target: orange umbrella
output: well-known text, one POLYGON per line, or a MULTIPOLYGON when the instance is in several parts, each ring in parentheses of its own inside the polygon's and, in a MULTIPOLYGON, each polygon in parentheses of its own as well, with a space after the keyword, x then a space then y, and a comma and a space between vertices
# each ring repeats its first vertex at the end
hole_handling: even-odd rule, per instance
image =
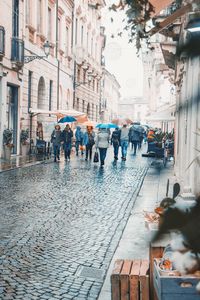
POLYGON ((76 117, 78 123, 82 123, 81 124, 89 121, 89 117, 88 119, 87 115, 84 115, 76 117))
POLYGON ((93 121, 87 120, 89 121, 87 121, 81 124, 84 126, 94 127, 95 125, 93 121))
POLYGON ((127 118, 115 118, 117 119, 113 119, 111 122, 115 124, 119 125, 128 124, 126 125, 133 123, 133 121, 131 119, 127 118))

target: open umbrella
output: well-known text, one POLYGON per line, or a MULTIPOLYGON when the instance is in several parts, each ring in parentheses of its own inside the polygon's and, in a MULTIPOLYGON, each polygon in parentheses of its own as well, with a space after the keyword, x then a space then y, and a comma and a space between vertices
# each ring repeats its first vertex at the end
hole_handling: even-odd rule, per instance
POLYGON ((58 123, 67 123, 76 122, 77 121, 76 118, 75 118, 72 116, 65 116, 59 120, 58 123))
POLYGON ((103 128, 107 129, 114 128, 118 128, 118 125, 110 123, 99 123, 101 124, 97 124, 96 127, 97 128, 103 128))
POLYGON ((127 118, 117 118, 115 119, 114 120, 113 118, 112 123, 119 125, 128 124, 126 125, 133 123, 133 121, 131 119, 127 118))

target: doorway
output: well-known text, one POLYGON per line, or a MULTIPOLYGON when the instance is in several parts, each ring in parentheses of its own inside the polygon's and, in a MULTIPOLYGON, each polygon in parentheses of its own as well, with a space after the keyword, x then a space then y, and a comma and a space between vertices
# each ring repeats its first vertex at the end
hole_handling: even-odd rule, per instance
POLYGON ((17 152, 17 143, 18 125, 18 87, 10 85, 7 85, 7 120, 8 128, 12 130, 13 134, 13 142, 14 146, 12 149, 12 154, 16 154, 17 152))

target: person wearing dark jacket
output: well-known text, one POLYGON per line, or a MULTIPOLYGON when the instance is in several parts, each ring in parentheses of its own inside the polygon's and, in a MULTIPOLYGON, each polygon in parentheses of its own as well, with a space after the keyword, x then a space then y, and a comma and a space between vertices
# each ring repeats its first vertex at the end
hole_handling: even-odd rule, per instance
POLYGON ((113 132, 111 138, 111 145, 113 145, 114 151, 114 159, 117 160, 118 160, 118 155, 120 143, 120 131, 117 127, 113 132))
POLYGON ((51 142, 53 145, 54 157, 54 161, 55 163, 57 159, 60 160, 60 149, 62 138, 62 134, 61 130, 60 125, 55 125, 55 129, 53 131, 51 135, 51 142))
POLYGON ((136 155, 137 148, 139 144, 140 140, 140 132, 137 125, 133 125, 130 129, 129 134, 129 141, 130 141, 132 145, 132 150, 133 148, 134 146, 134 155, 136 155))
POLYGON ((68 124, 67 124, 65 128, 62 133, 62 139, 64 143, 64 147, 65 159, 69 161, 70 159, 71 150, 72 146, 72 142, 73 132, 68 124))
MULTIPOLYGON (((78 157, 79 151, 80 146, 83 146, 83 133, 80 126, 77 126, 75 134, 76 142, 75 144, 76 148, 76 154, 78 157)), ((81 155, 83 155, 83 150, 81 150, 81 155)))

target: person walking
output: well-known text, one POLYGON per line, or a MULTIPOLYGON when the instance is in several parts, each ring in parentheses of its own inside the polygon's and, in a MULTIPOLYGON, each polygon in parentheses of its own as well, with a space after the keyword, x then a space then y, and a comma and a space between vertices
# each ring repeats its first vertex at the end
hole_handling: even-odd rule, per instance
POLYGON ((113 145, 114 151, 114 159, 117 160, 118 160, 118 155, 120 143, 120 130, 117 128, 116 127, 112 134, 111 139, 111 145, 113 145))
POLYGON ((58 158, 59 161, 60 159, 60 150, 62 138, 62 134, 61 130, 60 125, 55 125, 55 129, 53 131, 51 135, 51 142, 53 145, 54 158, 54 162, 56 162, 58 158))
MULTIPOLYGON (((83 133, 80 126, 77 126, 76 129, 75 136, 76 140, 75 144, 76 152, 76 156, 80 155, 79 154, 79 151, 80 147, 84 146, 83 145, 83 133)), ((83 154, 83 148, 82 147, 81 153, 82 156, 83 154)))
POLYGON ((95 143, 95 134, 93 130, 93 127, 91 126, 87 126, 86 132, 84 133, 83 138, 83 144, 85 145, 86 149, 86 155, 85 159, 87 162, 88 158, 88 154, 89 156, 90 161, 92 157, 92 149, 95 143))
POLYGON ((126 161, 127 150, 129 142, 129 129, 127 128, 127 124, 123 124, 123 126, 120 131, 120 141, 122 156, 122 160, 125 161, 126 161))
POLYGON ((102 167, 104 165, 107 152, 107 150, 109 146, 109 134, 106 128, 101 128, 98 133, 97 135, 96 142, 96 148, 100 149, 99 150, 100 158, 100 163, 102 167))
POLYGON ((69 162, 70 158, 71 150, 72 146, 72 142, 73 132, 68 124, 67 124, 65 128, 62 133, 62 137, 64 144, 64 150, 65 156, 65 160, 68 160, 69 162))
POLYGON ((129 137, 129 141, 130 141, 132 145, 132 150, 134 147, 134 155, 136 155, 137 149, 138 145, 139 147, 140 139, 140 134, 141 134, 139 130, 138 129, 138 125, 136 125, 132 124, 134 125, 130 128, 129 137))

